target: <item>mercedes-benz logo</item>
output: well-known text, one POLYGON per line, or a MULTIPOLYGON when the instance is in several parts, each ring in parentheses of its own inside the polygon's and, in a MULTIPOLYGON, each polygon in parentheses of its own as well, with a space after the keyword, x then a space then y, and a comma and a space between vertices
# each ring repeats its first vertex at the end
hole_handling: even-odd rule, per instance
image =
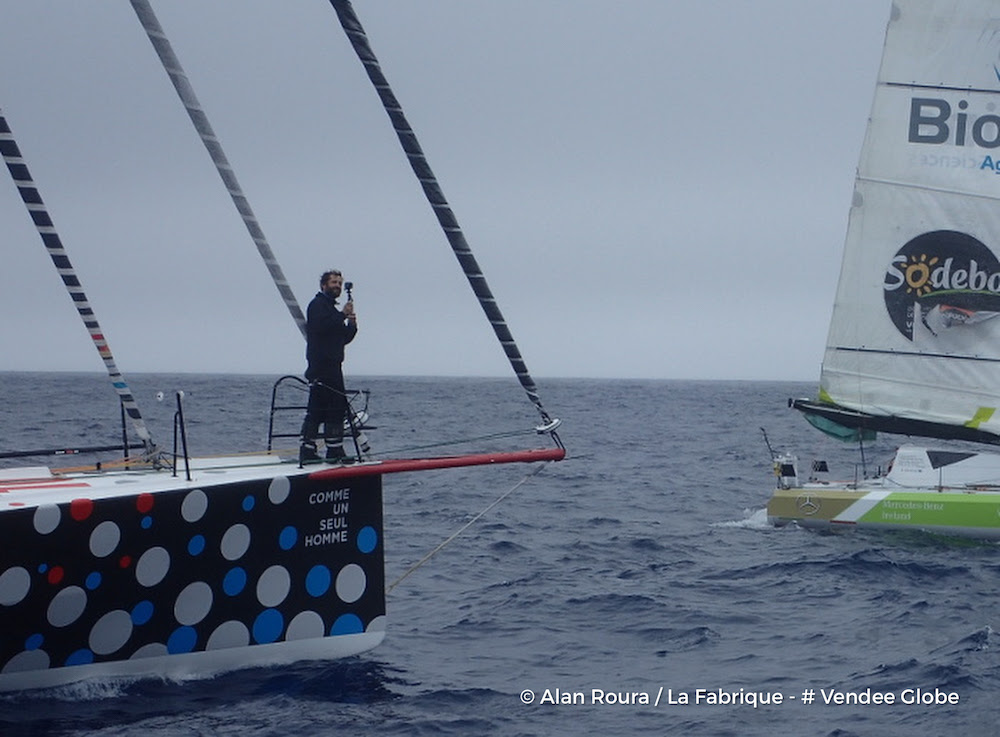
POLYGON ((806 494, 807 495, 800 495, 796 500, 797 509, 806 516, 810 516, 816 514, 820 509, 820 503, 810 495, 806 494))

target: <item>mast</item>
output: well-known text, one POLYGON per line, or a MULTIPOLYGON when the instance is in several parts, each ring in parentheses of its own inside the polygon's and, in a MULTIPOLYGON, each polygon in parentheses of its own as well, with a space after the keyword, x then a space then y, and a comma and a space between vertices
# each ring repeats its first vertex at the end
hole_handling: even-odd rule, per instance
POLYGON ((285 305, 303 336, 307 333, 304 315, 241 187, 232 168, 180 62, 147 0, 130 0, 133 8, 156 52, 177 93, 227 189, 285 305))
POLYGON ((521 385, 546 424, 553 427, 559 422, 550 417, 542 405, 537 388, 520 353, 509 328, 455 216, 398 101, 393 93, 367 38, 366 34, 349 0, 330 0, 342 27, 364 67, 386 111, 409 162, 467 279, 495 333, 521 385))
POLYGON ((144 444, 147 457, 155 457, 156 447, 146 426, 133 395, 124 378, 118 369, 101 327, 77 276, 40 194, 24 160, 1 109, 0 111, 0 153, 47 251, 95 346, 104 363, 111 382, 137 435, 144 444))

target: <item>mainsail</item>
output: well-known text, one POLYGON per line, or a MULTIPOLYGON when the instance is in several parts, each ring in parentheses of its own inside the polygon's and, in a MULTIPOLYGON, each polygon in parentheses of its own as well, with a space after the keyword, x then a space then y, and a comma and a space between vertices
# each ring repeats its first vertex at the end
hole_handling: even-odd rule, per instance
POLYGON ((832 420, 850 426, 937 437, 958 437, 1000 443, 1000 267, 1000 3, 995 0, 895 0, 892 9, 872 111, 860 159, 841 272, 821 375, 820 402, 801 405, 803 411, 824 410, 832 420))

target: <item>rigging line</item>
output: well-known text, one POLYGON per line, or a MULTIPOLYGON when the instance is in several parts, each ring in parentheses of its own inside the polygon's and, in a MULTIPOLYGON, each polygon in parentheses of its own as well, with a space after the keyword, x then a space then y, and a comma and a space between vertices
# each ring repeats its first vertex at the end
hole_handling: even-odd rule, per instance
POLYGON ((549 463, 541 463, 528 473, 512 487, 501 495, 485 508, 478 513, 464 525, 428 553, 419 561, 407 570, 385 590, 388 595, 400 583, 425 564, 434 556, 500 503, 542 470, 549 463))
POLYGON ((117 367, 101 327, 72 265, 41 196, 24 160, 4 115, 0 109, 0 153, 48 253, 102 360, 121 403, 146 451, 147 457, 156 454, 156 448, 133 395, 124 378, 117 367))
POLYGON ((384 74, 349 0, 330 0, 343 29, 365 69, 390 119, 401 145, 420 184, 469 283, 489 321, 517 377, 530 400, 547 424, 552 421, 542 405, 537 389, 497 303, 454 215, 411 127, 384 74))
POLYGON ((181 64, 147 0, 130 0, 133 8, 160 60, 235 205, 289 312, 302 334, 306 334, 305 318, 282 270, 275 257, 251 207, 238 182, 235 174, 181 64))
POLYGON ((538 435, 538 430, 520 430, 477 436, 472 436, 460 439, 454 439, 419 445, 403 446, 380 450, 380 455, 384 457, 390 457, 404 453, 410 453, 417 451, 454 446, 455 447, 488 440, 517 437, 523 435, 538 435))

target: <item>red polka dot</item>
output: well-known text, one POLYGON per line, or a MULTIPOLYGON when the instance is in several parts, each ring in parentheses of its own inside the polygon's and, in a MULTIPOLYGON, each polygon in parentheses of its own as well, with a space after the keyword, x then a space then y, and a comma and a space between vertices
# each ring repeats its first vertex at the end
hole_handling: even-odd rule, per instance
POLYGON ((70 506, 70 513, 73 519, 77 521, 82 521, 87 519, 93 511, 93 501, 89 499, 79 498, 71 501, 70 506))
POLYGON ((53 585, 59 584, 62 580, 64 576, 64 569, 60 566, 54 566, 48 571, 47 578, 48 582, 53 585))
POLYGON ((154 501, 153 495, 148 493, 142 493, 137 497, 136 506, 138 511, 143 514, 147 513, 152 509, 154 501))
POLYGON ((131 557, 125 554, 119 561, 119 567, 123 569, 128 568, 131 564, 131 557))

